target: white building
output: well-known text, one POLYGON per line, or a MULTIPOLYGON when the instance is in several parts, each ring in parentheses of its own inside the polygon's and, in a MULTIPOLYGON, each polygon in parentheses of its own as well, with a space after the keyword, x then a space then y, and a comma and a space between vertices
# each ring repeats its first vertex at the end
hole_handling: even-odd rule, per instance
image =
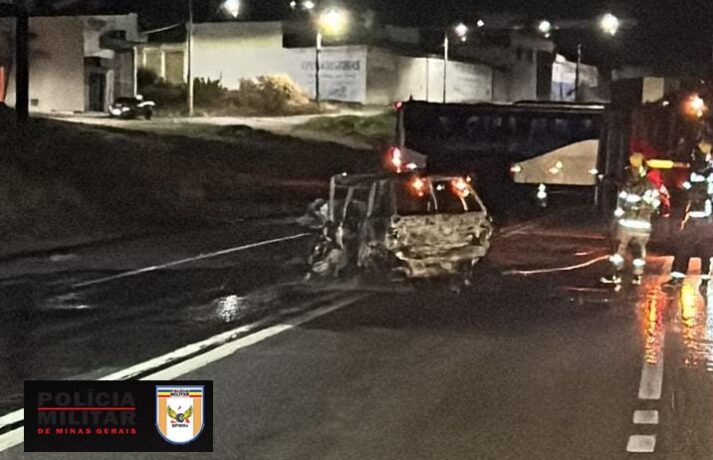
MULTIPOLYGON (((138 31, 138 20, 135 14, 116 16, 64 17, 30 17, 30 110, 40 112, 80 112, 88 110, 105 111, 112 98, 119 96, 132 96, 135 92, 134 45, 143 40, 138 31)), ((0 73, 0 99, 4 95, 5 102, 12 107, 15 102, 15 81, 13 73, 14 20, 0 20, 0 73)))
MULTIPOLYGON (((558 101, 575 101, 576 94, 575 90, 577 75, 577 62, 568 61, 565 57, 558 54, 552 66, 552 88, 551 99, 558 101)), ((590 101, 596 99, 596 91, 599 86, 599 76, 598 69, 594 66, 584 64, 580 64, 579 89, 581 94, 580 99, 590 101)))
MULTIPOLYGON (((265 75, 287 74, 313 98, 316 91, 316 48, 285 48, 282 22, 253 23, 223 22, 194 25, 193 73, 196 78, 220 79, 225 88, 238 89, 241 79, 249 79, 265 75)), ((320 94, 323 99, 382 105, 412 96, 417 99, 441 101, 443 96, 443 60, 439 58, 413 57, 399 54, 385 49, 361 45, 349 46, 325 46, 321 53, 320 76, 320 94)), ((492 99, 492 71, 488 66, 451 61, 448 68, 448 102, 461 102, 488 101, 492 99)), ((184 58, 185 47, 181 44, 148 44, 139 47, 138 56, 140 65, 148 68, 167 81, 178 83, 185 82, 187 68, 184 58)))

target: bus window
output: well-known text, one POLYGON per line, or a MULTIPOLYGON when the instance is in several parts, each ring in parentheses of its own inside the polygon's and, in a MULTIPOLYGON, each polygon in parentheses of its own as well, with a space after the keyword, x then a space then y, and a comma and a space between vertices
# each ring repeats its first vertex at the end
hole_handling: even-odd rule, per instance
POLYGON ((537 142, 539 143, 545 141, 549 137, 548 128, 548 120, 542 116, 538 118, 533 118, 531 122, 531 126, 529 140, 530 143, 537 142))
POLYGON ((509 121, 508 117, 498 115, 491 118, 492 121, 489 132, 489 137, 492 151, 499 153, 505 152, 507 149, 507 141, 510 133, 509 126, 509 121))

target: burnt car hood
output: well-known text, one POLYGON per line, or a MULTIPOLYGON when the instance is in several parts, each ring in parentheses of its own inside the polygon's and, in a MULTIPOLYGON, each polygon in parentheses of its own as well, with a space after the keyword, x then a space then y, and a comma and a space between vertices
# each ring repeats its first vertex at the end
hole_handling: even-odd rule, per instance
POLYGON ((392 219, 391 231, 386 241, 386 248, 407 266, 410 276, 421 277, 455 273, 461 269, 463 264, 474 262, 485 256, 489 247, 489 241, 492 231, 490 221, 485 213, 465 213, 463 214, 443 214, 408 216, 397 216, 392 219))

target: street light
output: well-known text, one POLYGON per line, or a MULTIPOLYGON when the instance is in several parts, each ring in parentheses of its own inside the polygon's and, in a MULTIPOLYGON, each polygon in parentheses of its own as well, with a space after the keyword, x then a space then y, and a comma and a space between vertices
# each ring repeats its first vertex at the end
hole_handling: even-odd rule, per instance
POLYGON ((468 27, 463 23, 459 23, 454 29, 456 34, 460 39, 461 41, 465 42, 467 39, 468 27))
POLYGON ((551 22, 547 20, 542 20, 538 25, 538 31, 542 34, 547 38, 550 36, 553 29, 553 26, 551 22))
MULTIPOLYGON (((621 24, 619 18, 610 13, 607 13, 599 19, 598 25, 600 30, 605 34, 613 37, 617 34, 621 24)), ((581 62, 582 56, 582 43, 577 43, 577 57, 575 79, 575 102, 580 99, 581 62)), ((557 27, 547 20, 543 20, 538 23, 537 29, 544 37, 548 38, 557 27)))
POLYGON ((237 18, 240 12, 240 0, 226 0, 223 4, 223 8, 228 14, 234 18, 237 18))
MULTIPOLYGON (((443 81, 443 103, 447 103, 447 74, 449 58, 450 37, 451 33, 451 27, 445 29, 444 38, 444 58, 443 81)), ((461 22, 452 27, 453 31, 461 42, 466 42, 469 28, 466 24, 461 22)), ((476 23, 476 28, 482 28, 485 24, 483 20, 479 19, 476 23)))
MULTIPOLYGON (((336 8, 330 8, 324 12, 318 17, 316 27, 317 27, 316 46, 316 58, 315 62, 316 66, 315 81, 315 102, 320 105, 320 60, 322 49, 323 34, 329 36, 337 36, 344 33, 348 24, 348 18, 345 12, 336 8)), ((307 9, 307 2, 312 3, 314 8, 314 4, 309 0, 303 4, 307 9)))
POLYGON ((305 0, 302 4, 302 6, 305 10, 312 11, 316 6, 315 2, 311 0, 305 0))
POLYGON ((342 11, 335 8, 330 8, 321 15, 319 19, 319 28, 326 35, 332 35, 332 36, 341 34, 345 31, 347 24, 347 15, 342 11))
POLYGON ((614 14, 608 13, 601 18, 600 23, 600 27, 604 33, 608 34, 608 35, 612 36, 616 35, 620 26, 620 20, 614 14))

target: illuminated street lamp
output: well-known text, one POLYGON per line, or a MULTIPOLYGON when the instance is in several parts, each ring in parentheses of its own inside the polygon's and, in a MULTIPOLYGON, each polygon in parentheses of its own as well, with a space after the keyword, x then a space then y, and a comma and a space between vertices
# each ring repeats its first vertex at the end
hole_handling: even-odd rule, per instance
POLYGON ((600 23, 600 27, 603 32, 608 35, 612 36, 616 35, 619 29, 620 25, 620 21, 614 14, 608 13, 601 18, 600 23))
POLYGON ((468 27, 463 23, 461 23, 456 26, 455 25, 454 31, 461 41, 465 42, 467 39, 468 27))
POLYGON ((305 10, 312 11, 316 6, 315 2, 311 0, 305 0, 302 4, 302 6, 305 10))
POLYGON ((234 18, 237 18, 240 12, 240 0, 226 0, 223 4, 223 8, 228 14, 234 18))
MULTIPOLYGON (((621 25, 620 19, 611 13, 607 13, 600 18, 598 22, 598 27, 604 34, 612 37, 616 35, 621 25)), ((581 64, 582 54, 582 47, 581 43, 577 43, 577 57, 575 79, 575 100, 578 101, 580 97, 581 64)), ((547 39, 556 28, 549 20, 541 20, 537 26, 538 32, 542 34, 547 39)))
MULTIPOLYGON (((444 34, 444 58, 443 81, 443 103, 447 103, 447 74, 449 58, 450 38, 451 32, 454 32, 455 36, 462 42, 466 42, 469 30, 469 28, 466 24, 461 22, 454 26, 447 28, 444 34)), ((478 19, 475 27, 480 28, 486 25, 482 19, 478 19)))
MULTIPOLYGON (((315 92, 315 101, 319 104, 321 99, 320 94, 320 59, 323 46, 322 43, 323 39, 323 35, 334 37, 341 35, 346 31, 348 24, 348 17, 346 12, 336 8, 330 8, 322 13, 317 19, 316 55, 315 92)), ((307 8, 308 1, 314 6, 313 2, 308 0, 303 5, 307 8)))
POLYGON ((542 34, 547 38, 550 36, 553 30, 553 26, 551 22, 547 20, 542 20, 538 25, 538 31, 542 34))

